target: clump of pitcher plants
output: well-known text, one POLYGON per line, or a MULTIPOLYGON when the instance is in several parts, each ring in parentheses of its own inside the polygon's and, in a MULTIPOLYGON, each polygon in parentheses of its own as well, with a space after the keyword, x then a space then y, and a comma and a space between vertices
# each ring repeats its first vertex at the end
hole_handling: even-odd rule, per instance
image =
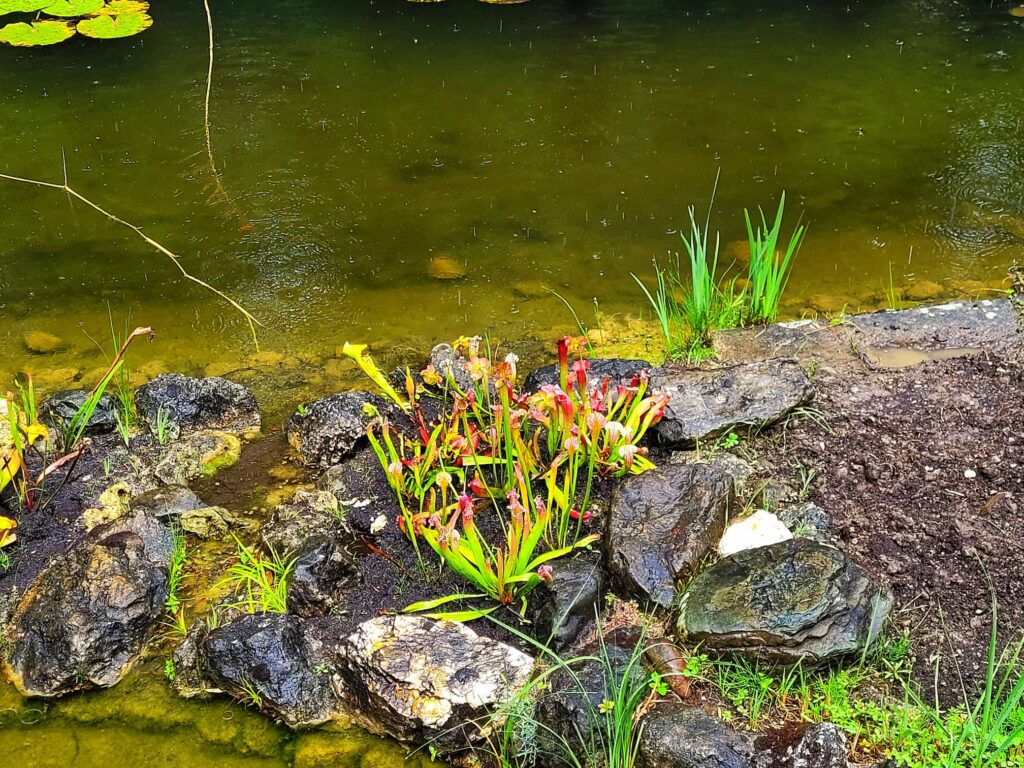
MULTIPOLYGON (((530 394, 517 389, 517 358, 511 354, 497 361, 479 353, 479 339, 461 339, 456 345, 472 385, 462 389, 452 374, 444 375, 429 367, 420 373, 421 386, 406 371, 406 400, 390 386, 383 392, 409 415, 414 430, 401 430, 378 412, 368 428, 368 437, 401 508, 398 523, 422 559, 420 544, 424 542, 453 570, 480 593, 452 595, 410 606, 408 610, 432 610, 454 600, 486 596, 501 605, 517 604, 524 611, 528 592, 552 576, 551 562, 598 540, 587 529, 591 521, 590 502, 596 477, 638 474, 654 468, 639 443, 649 428, 662 417, 668 396, 648 394, 648 376, 644 371, 626 385, 613 385, 609 378, 594 380, 584 355, 585 340, 567 337, 558 342, 559 381, 530 394), (493 512, 502 534, 491 542, 477 528, 476 517, 493 512), (438 417, 428 421, 419 403, 423 397, 437 397, 442 404, 438 417)), ((352 356, 375 382, 384 379, 362 347, 350 345, 352 356)), ((494 608, 433 615, 465 620, 479 617, 494 608)))

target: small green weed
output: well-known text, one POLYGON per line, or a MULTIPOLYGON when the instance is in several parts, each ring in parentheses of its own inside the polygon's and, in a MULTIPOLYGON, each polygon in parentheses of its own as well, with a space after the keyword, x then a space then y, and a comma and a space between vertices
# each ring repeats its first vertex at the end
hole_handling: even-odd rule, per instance
POLYGON ((295 558, 280 555, 271 547, 266 553, 256 548, 244 546, 236 537, 237 551, 235 560, 228 569, 225 578, 219 583, 231 585, 233 593, 242 597, 231 606, 252 613, 287 613, 287 593, 288 581, 294 568, 295 558))

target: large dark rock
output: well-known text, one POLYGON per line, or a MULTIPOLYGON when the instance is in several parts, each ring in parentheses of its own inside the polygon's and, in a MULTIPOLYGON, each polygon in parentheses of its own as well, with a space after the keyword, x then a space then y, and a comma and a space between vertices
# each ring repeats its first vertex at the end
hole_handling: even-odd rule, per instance
POLYGON ((749 738, 733 730, 730 726, 698 709, 679 705, 661 705, 643 719, 643 731, 640 738, 638 763, 641 768, 752 768, 756 765, 753 745, 749 738))
POLYGON ((571 764, 563 758, 566 750, 578 755, 586 754, 592 732, 603 727, 605 715, 599 709, 603 701, 615 698, 615 691, 621 685, 642 686, 646 684, 646 671, 642 663, 634 662, 632 651, 607 639, 603 644, 595 643, 584 648, 576 655, 581 660, 553 672, 547 682, 546 689, 536 705, 536 718, 539 724, 538 739, 541 752, 550 758, 544 762, 553 766, 571 764), (627 673, 632 678, 628 684, 623 682, 627 673))
MULTIPOLYGON (((610 377, 610 384, 612 388, 621 385, 627 385, 644 370, 649 370, 652 366, 647 361, 635 359, 607 358, 589 360, 590 368, 588 375, 589 380, 594 383, 599 383, 606 377, 610 377)), ((524 381, 523 388, 525 392, 533 392, 548 384, 559 385, 559 368, 556 364, 540 367, 530 372, 524 381)))
POLYGON ((113 686, 126 675, 161 618, 168 593, 168 575, 172 549, 172 534, 154 518, 142 512, 134 512, 114 522, 95 527, 65 553, 53 559, 21 597, 10 623, 5 673, 24 695, 56 696, 83 689, 113 686))
POLYGON ((722 559, 696 577, 681 598, 678 631, 685 643, 700 643, 705 650, 734 653, 781 662, 818 662, 858 652, 877 637, 891 608, 891 598, 872 585, 866 573, 837 549, 803 538, 743 551, 722 559))
POLYGON ((292 414, 285 426, 289 442, 307 466, 325 469, 352 455, 357 447, 366 440, 366 430, 370 419, 364 412, 364 406, 370 405, 382 411, 387 410, 387 404, 378 396, 363 392, 345 392, 320 399, 307 406, 301 413, 292 414))
POLYGON ((175 440, 179 434, 202 430, 216 430, 240 434, 259 430, 261 423, 257 401, 252 392, 244 386, 219 377, 193 378, 178 374, 162 374, 139 388, 134 396, 137 409, 155 434, 159 420, 166 419, 168 436, 175 440))
POLYGON ((671 396, 663 418, 653 429, 654 438, 664 446, 674 448, 694 448, 698 442, 716 438, 741 429, 762 427, 777 422, 797 407, 809 401, 813 395, 810 380, 795 359, 772 359, 713 369, 659 369, 652 374, 651 389, 671 396))
POLYGON ((528 681, 535 661, 531 656, 502 643, 478 635, 463 624, 406 615, 376 617, 360 625, 342 644, 338 686, 360 724, 374 732, 404 741, 431 745, 441 752, 464 749, 468 743, 479 741, 489 714, 511 699, 528 681))
MULTIPOLYGON (((57 392, 48 398, 40 408, 40 417, 43 422, 59 430, 64 430, 72 421, 88 398, 89 391, 82 389, 57 392)), ((110 433, 115 430, 117 423, 117 404, 113 397, 103 393, 85 427, 84 434, 91 436, 110 433)))
POLYGON ((293 570, 288 586, 288 608, 290 612, 303 617, 327 616, 335 608, 344 589, 352 586, 359 576, 354 556, 343 546, 335 540, 323 535, 315 535, 307 538, 293 555, 295 559, 293 570))
POLYGON ((264 711, 280 719, 294 729, 326 723, 339 712, 339 705, 331 681, 331 664, 318 640, 302 618, 284 614, 258 614, 244 617, 210 632, 202 642, 202 669, 209 682, 239 699, 258 705, 264 711))
POLYGON ((721 535, 731 506, 735 500, 734 474, 719 462, 666 465, 640 475, 627 478, 614 490, 610 503, 605 541, 605 553, 610 573, 620 586, 638 598, 663 608, 672 607, 677 580, 691 572, 713 549, 721 535))
POLYGON ((595 621, 605 580, 604 572, 596 555, 584 554, 571 559, 560 559, 552 564, 552 582, 542 585, 530 595, 530 606, 534 636, 557 652, 561 652, 572 646, 595 621))

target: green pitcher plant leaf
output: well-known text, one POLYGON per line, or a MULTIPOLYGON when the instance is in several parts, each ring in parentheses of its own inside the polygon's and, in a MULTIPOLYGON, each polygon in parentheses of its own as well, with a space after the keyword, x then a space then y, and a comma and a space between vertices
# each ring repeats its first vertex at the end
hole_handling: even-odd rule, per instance
POLYGON ((51 45, 65 41, 75 34, 75 27, 65 22, 53 20, 41 20, 33 22, 19 22, 7 24, 0 29, 0 42, 19 47, 30 47, 51 45))

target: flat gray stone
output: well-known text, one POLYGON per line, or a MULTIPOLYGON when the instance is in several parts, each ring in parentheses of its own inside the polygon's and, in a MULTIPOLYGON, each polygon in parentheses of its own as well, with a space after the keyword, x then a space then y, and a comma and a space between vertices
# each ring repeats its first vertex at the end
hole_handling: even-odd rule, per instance
POLYGON ((723 558, 696 577, 681 597, 677 631, 683 642, 700 645, 709 651, 735 654, 781 662, 820 662, 860 652, 878 637, 891 607, 891 597, 872 585, 868 575, 839 550, 808 539, 799 538, 764 547, 743 551, 723 558))
POLYGON ((810 401, 813 393, 809 378, 795 359, 779 358, 735 365, 716 369, 693 369, 661 368, 652 373, 651 390, 668 394, 670 398, 662 419, 653 429, 654 438, 662 445, 672 448, 693 448, 700 442, 716 439, 733 431, 768 426, 782 419, 794 409, 810 401))

